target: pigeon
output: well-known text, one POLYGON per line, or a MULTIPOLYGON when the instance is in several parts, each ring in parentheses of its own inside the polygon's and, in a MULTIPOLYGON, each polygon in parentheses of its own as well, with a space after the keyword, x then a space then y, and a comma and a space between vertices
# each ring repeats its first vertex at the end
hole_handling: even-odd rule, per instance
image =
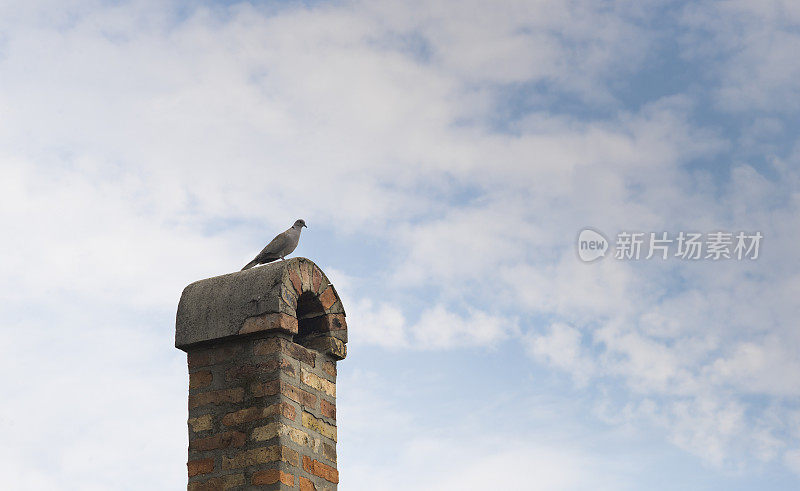
POLYGON ((294 251, 298 244, 301 231, 303 227, 307 227, 303 219, 298 219, 289 229, 279 234, 250 262, 242 268, 242 272, 259 264, 265 264, 279 259, 284 260, 285 256, 294 251))

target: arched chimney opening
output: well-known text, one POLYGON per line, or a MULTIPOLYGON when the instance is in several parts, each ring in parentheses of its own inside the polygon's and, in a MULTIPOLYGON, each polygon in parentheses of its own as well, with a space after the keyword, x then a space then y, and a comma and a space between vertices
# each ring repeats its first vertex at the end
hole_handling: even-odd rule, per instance
POLYGON ((298 324, 298 332, 295 338, 295 342, 302 344, 310 337, 317 333, 319 324, 319 317, 325 315, 325 310, 318 296, 312 292, 308 291, 301 294, 297 301, 296 317, 298 324))

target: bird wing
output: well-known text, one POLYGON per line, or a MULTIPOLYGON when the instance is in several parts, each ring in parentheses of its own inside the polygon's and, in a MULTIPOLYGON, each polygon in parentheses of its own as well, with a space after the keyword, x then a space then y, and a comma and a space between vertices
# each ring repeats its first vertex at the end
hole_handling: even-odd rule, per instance
POLYGON ((279 234, 263 249, 259 255, 261 257, 280 256, 285 249, 290 245, 291 239, 286 231, 279 234))

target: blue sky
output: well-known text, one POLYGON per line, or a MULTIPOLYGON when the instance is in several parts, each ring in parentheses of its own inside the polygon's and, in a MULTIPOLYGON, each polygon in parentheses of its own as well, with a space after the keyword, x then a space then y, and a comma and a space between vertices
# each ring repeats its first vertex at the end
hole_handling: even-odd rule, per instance
POLYGON ((211 3, 66 1, 0 5, 0 188, 2 301, 0 468, 9 489, 178 489, 185 485, 187 377, 184 354, 172 347, 175 311, 181 288, 193 280, 238 270, 276 233, 301 216, 308 224, 296 253, 319 263, 337 287, 349 316, 349 356, 339 366, 339 467, 343 490, 588 489, 796 489, 800 487, 799 222, 800 5, 790 2, 540 1, 211 3), (764 238, 756 261, 602 260, 586 265, 577 258, 575 238, 587 226, 613 237, 619 232, 760 231, 764 238))

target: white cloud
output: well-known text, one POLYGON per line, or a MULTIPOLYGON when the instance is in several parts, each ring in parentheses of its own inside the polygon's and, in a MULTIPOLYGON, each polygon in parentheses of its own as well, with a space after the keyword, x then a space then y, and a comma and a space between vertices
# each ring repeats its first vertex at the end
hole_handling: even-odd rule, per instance
POLYGON ((795 473, 800 474, 800 449, 794 449, 787 452, 784 456, 784 460, 787 466, 791 468, 795 473))
POLYGON ((471 346, 491 347, 504 340, 517 331, 517 322, 511 319, 489 315, 479 310, 468 309, 466 317, 453 313, 439 305, 431 309, 423 311, 418 322, 413 325, 410 330, 414 337, 414 343, 423 349, 471 346))
POLYGON ((586 349, 582 347, 582 333, 577 329, 561 323, 555 323, 549 327, 549 332, 543 335, 530 334, 527 339, 527 347, 533 357, 542 360, 549 365, 570 371, 580 385, 585 385, 595 368, 590 357, 580 352, 586 349))
POLYGON ((800 363, 797 359, 795 349, 788 349, 783 342, 775 336, 771 336, 763 342, 741 342, 732 351, 728 357, 719 359, 708 367, 710 379, 727 384, 734 384, 738 389, 761 394, 769 394, 793 396, 800 394, 800 383, 795 375, 800 372, 800 363))
POLYGON ((685 10, 682 21, 689 29, 685 41, 684 52, 690 57, 696 57, 709 63, 716 69, 711 72, 717 84, 714 90, 718 104, 728 111, 767 110, 789 113, 797 110, 797 98, 800 87, 798 80, 800 70, 794 60, 800 41, 796 28, 800 20, 800 12, 796 3, 789 0, 773 0, 753 2, 735 0, 723 2, 703 2, 689 5, 685 10))
MULTIPOLYGON (((594 452, 595 448, 620 439, 619 435, 598 435, 567 417, 565 411, 555 409, 553 400, 529 400, 519 394, 493 394, 493 403, 474 406, 468 411, 448 411, 445 425, 435 416, 437 404, 419 400, 427 411, 413 414, 405 399, 419 390, 398 387, 385 378, 362 370, 355 370, 340 380, 338 386, 342 389, 337 412, 340 416, 339 424, 349 430, 341 435, 339 457, 340 485, 356 490, 378 489, 391 490, 412 489, 453 490, 504 489, 528 489, 534 481, 537 490, 633 489, 634 473, 629 465, 630 459, 625 450, 614 448, 602 453, 594 452), (361 458, 354 458, 356 449, 365 450, 361 458)), ((649 462, 639 462, 648 467, 649 462)))
POLYGON ((487 348, 492 348, 518 333, 518 322, 511 318, 490 315, 480 310, 467 309, 465 313, 457 313, 440 304, 423 311, 416 322, 410 322, 401 310, 389 303, 382 302, 376 305, 369 299, 357 302, 349 309, 348 320, 351 342, 360 345, 375 345, 394 349, 401 348, 425 350, 432 349, 441 349, 448 350, 473 346, 487 348))
POLYGON ((76 313, 63 309, 57 323, 37 323, 28 318, 23 325, 5 325, 5 337, 14 341, 5 345, 0 360, 0 369, 15 376, 6 377, 3 384, 6 395, 0 411, 0 427, 4 436, 0 451, 3 457, 0 468, 6 477, 5 486, 22 491, 48 488, 95 490, 114 488, 131 478, 131 466, 135 469, 138 484, 153 488, 181 486, 185 481, 183 467, 186 445, 185 413, 174 408, 185 408, 185 393, 188 382, 184 370, 185 358, 172 348, 159 331, 144 325, 125 326, 114 313, 98 305, 96 313, 76 313), (96 314, 107 321, 108 325, 92 325, 96 314))
POLYGON ((355 328, 349 330, 350 342, 358 344, 376 345, 391 348, 403 348, 409 346, 408 331, 405 317, 399 309, 391 304, 383 303, 376 306, 371 300, 366 299, 349 308, 348 323, 355 328))

